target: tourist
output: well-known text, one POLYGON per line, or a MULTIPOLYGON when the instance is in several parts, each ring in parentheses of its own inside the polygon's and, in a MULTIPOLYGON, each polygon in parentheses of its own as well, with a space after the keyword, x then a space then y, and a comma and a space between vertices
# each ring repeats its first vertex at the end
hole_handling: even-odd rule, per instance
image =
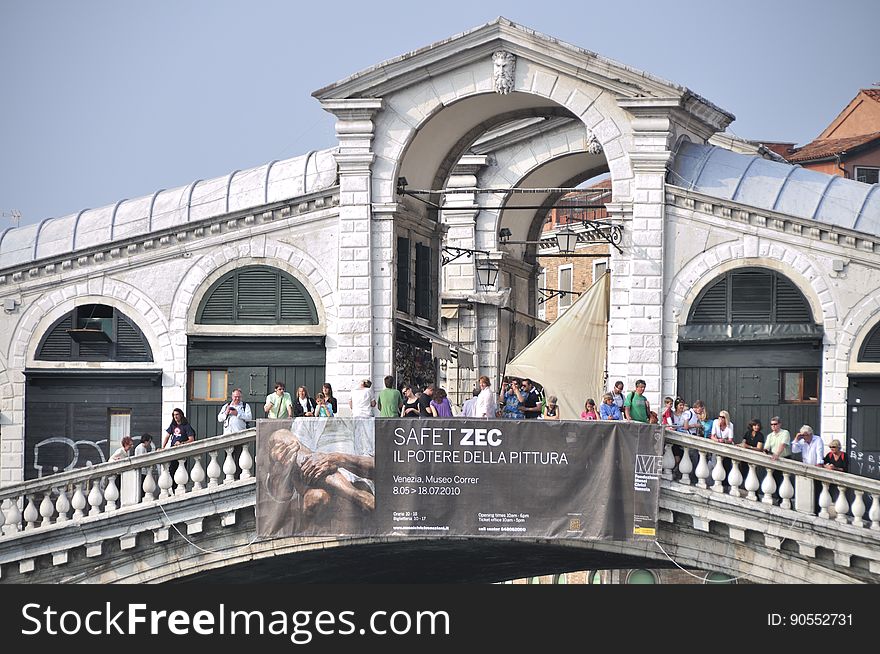
POLYGON ((807 465, 824 467, 824 444, 821 437, 814 434, 811 426, 807 425, 803 425, 791 444, 792 453, 801 453, 801 462, 807 465))
POLYGON ((548 420, 560 420, 560 410, 558 404, 558 398, 554 395, 550 395, 548 398, 547 404, 543 409, 542 418, 548 420))
POLYGON ((293 418, 293 410, 291 396, 285 389, 285 384, 281 381, 276 381, 274 388, 274 392, 267 396, 264 406, 267 418, 274 419, 293 418))
POLYGON ((334 417, 332 406, 327 403, 326 398, 323 392, 318 392, 315 398, 315 410, 314 415, 317 417, 334 417))
POLYGON ((615 402, 612 393, 606 393, 603 397, 602 403, 600 407, 600 420, 622 420, 623 418, 620 409, 615 402))
POLYGON ((453 416, 452 407, 444 388, 437 388, 432 397, 429 408, 433 417, 449 418, 453 416))
POLYGON ((581 420, 594 421, 599 420, 599 416, 597 412, 595 402, 593 398, 588 398, 585 403, 584 411, 580 415, 581 420))
POLYGON ((491 383, 489 379, 486 375, 482 375, 479 379, 480 390, 475 411, 475 417, 480 418, 496 418, 497 406, 494 393, 491 388, 491 383))
POLYGON ((412 387, 406 384, 403 388, 404 401, 401 413, 401 417, 418 418, 419 414, 418 396, 413 391, 412 387))
POLYGON ((733 444, 734 440, 733 436, 734 432, 734 428, 727 411, 723 410, 719 412, 719 417, 714 422, 710 435, 711 439, 718 442, 729 444, 733 444))
POLYGON ((325 381, 322 386, 321 392, 323 393, 328 404, 331 408, 335 416, 338 412, 338 406, 337 399, 333 395, 333 390, 331 384, 325 381))
POLYGON ((789 458, 791 455, 791 436, 788 430, 782 429, 781 420, 778 416, 773 416, 770 421, 771 432, 767 437, 764 447, 764 451, 769 454, 774 461, 780 458, 789 458))
POLYGON ((242 392, 240 388, 236 388, 232 392, 230 401, 226 403, 222 406, 217 418, 219 422, 223 423, 223 435, 234 433, 247 429, 247 422, 252 420, 252 415, 251 410, 248 404, 242 401, 242 392))
POLYGON ((520 389, 520 385, 516 379, 504 380, 499 396, 499 404, 502 405, 502 417, 508 419, 523 419, 524 415, 520 408, 524 398, 520 389))
POLYGON ((121 441, 121 446, 110 456, 110 461, 121 461, 129 459, 129 452, 133 443, 133 439, 129 436, 124 436, 121 441))
POLYGON ((377 405, 371 388, 372 382, 368 379, 364 379, 359 382, 358 388, 352 389, 349 403, 352 413, 352 417, 373 417, 373 408, 377 405))
POLYGON ((166 435, 162 444, 162 449, 183 445, 194 442, 196 438, 196 433, 188 421, 181 409, 175 408, 172 412, 172 421, 166 429, 166 435))
POLYGON ((833 439, 829 444, 829 451, 824 458, 824 467, 829 470, 844 472, 848 472, 848 464, 845 452, 841 451, 841 442, 837 439, 833 439))
POLYGON ((381 417, 393 418, 394 417, 400 417, 404 402, 403 397, 398 389, 394 388, 394 376, 388 375, 384 377, 385 388, 379 394, 377 400, 377 405, 381 417))
POLYGON ((315 405, 314 401, 309 395, 307 387, 301 385, 296 390, 297 397, 293 404, 293 411, 294 417, 314 417, 315 405))
POLYGON ((645 380, 640 379, 635 382, 635 389, 627 394, 624 403, 624 408, 626 419, 632 421, 644 423, 649 423, 650 403, 644 395, 646 384, 645 380))

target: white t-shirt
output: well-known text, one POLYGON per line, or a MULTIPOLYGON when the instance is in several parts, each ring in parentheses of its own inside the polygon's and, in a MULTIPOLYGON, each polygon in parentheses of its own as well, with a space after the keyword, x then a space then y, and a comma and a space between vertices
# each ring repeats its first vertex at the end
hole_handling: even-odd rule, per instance
POLYGON ((374 399, 372 388, 356 388, 351 391, 351 404, 353 417, 373 417, 372 403, 374 399))
POLYGON ((712 435, 721 440, 733 440, 734 428, 732 422, 728 422, 726 428, 722 430, 720 427, 720 420, 713 420, 712 435))
POLYGON ((490 387, 487 387, 482 389, 478 397, 474 417, 481 418, 494 418, 497 410, 497 403, 496 398, 490 387))
POLYGON ((474 417, 478 400, 477 396, 473 396, 465 401, 462 408, 462 416, 469 417, 474 417))

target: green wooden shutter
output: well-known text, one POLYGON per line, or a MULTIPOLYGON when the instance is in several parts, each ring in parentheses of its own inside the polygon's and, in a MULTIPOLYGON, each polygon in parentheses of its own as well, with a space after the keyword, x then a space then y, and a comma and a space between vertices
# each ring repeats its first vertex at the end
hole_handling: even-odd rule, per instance
POLYGON ((209 294, 208 300, 204 303, 197 322, 207 324, 231 324, 235 322, 235 306, 234 302, 235 284, 235 277, 231 275, 221 281, 209 294))
POLYGON ((236 318, 238 323, 255 323, 276 322, 279 318, 280 280, 277 272, 262 268, 248 268, 238 272, 236 295, 236 318))
POLYGON ((872 329, 861 348, 858 357, 858 361, 863 362, 872 362, 876 363, 880 362, 880 323, 872 329))
POLYGON ((300 282, 283 271, 262 266, 250 266, 231 272, 219 280, 208 290, 197 312, 196 323, 203 324, 318 324, 318 315, 313 301, 300 282))
POLYGON ((429 247, 417 242, 416 247, 416 262, 415 313, 417 317, 430 319, 430 295, 431 285, 430 274, 431 268, 430 255, 431 251, 429 247))
POLYGON ((152 361, 152 355, 151 350, 142 332, 124 316, 117 313, 117 333, 115 360, 120 361, 152 361))
POLYGON ((772 292, 773 278, 769 273, 757 271, 731 273, 731 323, 769 323, 771 319, 773 300, 772 292))
POLYGON ((711 324, 725 323, 728 322, 728 291, 727 276, 724 276, 708 289, 698 301, 692 314, 690 322, 694 323, 711 324))
POLYGON ((808 323, 813 321, 812 311, 808 303, 798 288, 790 281, 782 277, 776 277, 776 321, 782 323, 808 323))
POLYGON ((409 306, 410 264, 410 239, 398 237, 397 242, 397 310, 407 313, 410 311, 409 306))
POLYGON ((66 330, 72 329, 72 323, 73 317, 72 312, 65 316, 50 329, 38 349, 37 360, 70 360, 72 355, 72 346, 73 342, 66 330))
POLYGON ((301 285, 285 276, 281 276, 281 320, 286 323, 303 324, 317 324, 317 316, 313 305, 301 285))

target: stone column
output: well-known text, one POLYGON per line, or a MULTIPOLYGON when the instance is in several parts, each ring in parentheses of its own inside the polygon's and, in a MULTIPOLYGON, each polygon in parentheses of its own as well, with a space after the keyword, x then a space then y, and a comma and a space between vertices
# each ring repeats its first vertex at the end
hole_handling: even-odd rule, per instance
POLYGON ((386 373, 382 372, 391 362, 391 337, 390 314, 391 299, 389 263, 393 258, 388 254, 384 272, 380 256, 386 248, 390 254, 390 235, 386 239, 385 228, 372 225, 371 166, 375 156, 372 150, 374 131, 373 119, 382 106, 382 100, 377 98, 322 100, 323 108, 337 117, 336 130, 339 146, 336 156, 339 173, 339 223, 338 324, 337 339, 338 365, 329 374, 328 380, 339 393, 340 412, 346 411, 353 380, 370 377, 375 384, 386 373), (379 250, 374 251, 374 234, 378 239, 379 250))
MULTIPOLYGON (((631 218, 625 231, 624 254, 617 259, 612 286, 612 327, 609 346, 613 357, 609 366, 610 384, 615 379, 624 379, 626 391, 632 390, 636 379, 644 379, 647 384, 646 394, 654 410, 661 408, 662 378, 664 283, 664 187, 667 167, 673 155, 670 149, 673 136, 673 124, 668 114, 680 104, 677 99, 660 99, 641 98, 619 101, 632 115, 633 145, 629 155, 633 171, 631 218), (626 291, 626 300, 620 291, 626 291)), ((609 207, 609 214, 613 215, 623 208, 609 207)))

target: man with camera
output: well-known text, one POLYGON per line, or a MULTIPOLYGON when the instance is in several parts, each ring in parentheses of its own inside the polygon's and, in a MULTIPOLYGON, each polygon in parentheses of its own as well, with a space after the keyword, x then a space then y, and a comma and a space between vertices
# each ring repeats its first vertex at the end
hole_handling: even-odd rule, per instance
POLYGON ((231 401, 223 405, 218 415, 218 422, 222 422, 224 426, 223 431, 224 435, 241 431, 247 429, 247 422, 252 420, 252 415, 251 410, 248 404, 242 402, 242 393, 241 389, 237 388, 232 391, 231 401))

